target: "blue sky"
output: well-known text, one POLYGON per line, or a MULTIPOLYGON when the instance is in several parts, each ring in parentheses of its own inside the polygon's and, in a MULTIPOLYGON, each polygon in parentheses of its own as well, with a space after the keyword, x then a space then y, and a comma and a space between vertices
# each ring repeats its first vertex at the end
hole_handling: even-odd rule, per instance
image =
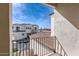
POLYGON ((40 28, 50 28, 51 24, 50 25, 51 22, 49 14, 53 12, 53 9, 45 5, 38 3, 20 3, 22 4, 18 3, 16 3, 12 5, 12 16, 13 24, 17 23, 21 24, 20 23, 32 24, 36 24, 39 25, 40 28))

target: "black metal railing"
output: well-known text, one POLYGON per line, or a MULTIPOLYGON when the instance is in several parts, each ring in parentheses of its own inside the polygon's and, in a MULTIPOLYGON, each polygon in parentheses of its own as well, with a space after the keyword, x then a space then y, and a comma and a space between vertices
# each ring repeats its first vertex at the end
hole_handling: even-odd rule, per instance
POLYGON ((21 56, 27 55, 27 50, 29 50, 30 46, 30 40, 26 38, 23 39, 15 40, 12 41, 12 55, 15 56, 20 56, 23 55, 21 56))

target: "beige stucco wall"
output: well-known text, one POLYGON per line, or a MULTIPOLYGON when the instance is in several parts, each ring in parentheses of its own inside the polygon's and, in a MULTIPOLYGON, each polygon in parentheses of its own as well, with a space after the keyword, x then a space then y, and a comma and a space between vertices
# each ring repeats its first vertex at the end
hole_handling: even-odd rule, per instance
POLYGON ((75 27, 79 29, 79 3, 59 3, 56 8, 58 12, 59 11, 65 18, 66 16, 67 20, 69 20, 75 27))
MULTIPOLYGON (((79 55, 79 50, 78 52, 79 48, 79 30, 71 24, 68 20, 69 19, 67 19, 64 17, 55 9, 54 12, 56 13, 53 15, 51 15, 51 18, 55 17, 54 18, 54 32, 55 30, 54 34, 58 37, 57 38, 65 50, 67 54, 72 56, 73 55, 79 55)), ((52 24, 51 26, 53 26, 52 24)), ((52 31, 51 33, 53 33, 52 31)), ((75 16, 75 15, 74 14, 74 16, 75 16)))

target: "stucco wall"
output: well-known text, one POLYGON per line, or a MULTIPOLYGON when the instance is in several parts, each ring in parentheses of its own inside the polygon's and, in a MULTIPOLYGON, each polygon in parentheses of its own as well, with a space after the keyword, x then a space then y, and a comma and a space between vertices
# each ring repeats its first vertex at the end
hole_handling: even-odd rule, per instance
POLYGON ((13 40, 17 40, 22 39, 27 37, 27 33, 25 32, 13 32, 13 35, 15 39, 13 40), (24 34, 24 35, 23 36, 23 34, 24 34))
POLYGON ((67 20, 71 22, 75 27, 79 29, 79 3, 59 3, 56 8, 63 16, 67 18, 67 20))
MULTIPOLYGON (((79 30, 74 27, 66 18, 61 15, 58 11, 54 10, 54 12, 55 14, 51 16, 53 18, 54 16, 54 32, 55 30, 54 34, 58 37, 57 38, 65 50, 68 55, 79 55, 79 30)), ((52 24, 52 26, 53 26, 53 25, 52 24)), ((52 33, 53 33, 53 32, 52 31, 52 33)))

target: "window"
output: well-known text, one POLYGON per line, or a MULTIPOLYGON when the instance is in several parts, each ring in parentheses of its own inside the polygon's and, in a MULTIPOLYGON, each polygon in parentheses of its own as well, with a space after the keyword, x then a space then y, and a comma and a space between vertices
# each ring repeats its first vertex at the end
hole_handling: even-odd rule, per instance
POLYGON ((12 25, 12 30, 14 28, 12 25))
POLYGON ((22 33, 22 36, 24 36, 24 33, 22 33))
POLYGON ((31 29, 31 27, 28 28, 31 29))
POLYGON ((35 29, 36 30, 37 30, 36 26, 35 29))
POLYGON ((20 27, 16 27, 16 31, 19 31, 20 29, 20 27))
POLYGON ((26 28, 29 29, 29 27, 26 28))

